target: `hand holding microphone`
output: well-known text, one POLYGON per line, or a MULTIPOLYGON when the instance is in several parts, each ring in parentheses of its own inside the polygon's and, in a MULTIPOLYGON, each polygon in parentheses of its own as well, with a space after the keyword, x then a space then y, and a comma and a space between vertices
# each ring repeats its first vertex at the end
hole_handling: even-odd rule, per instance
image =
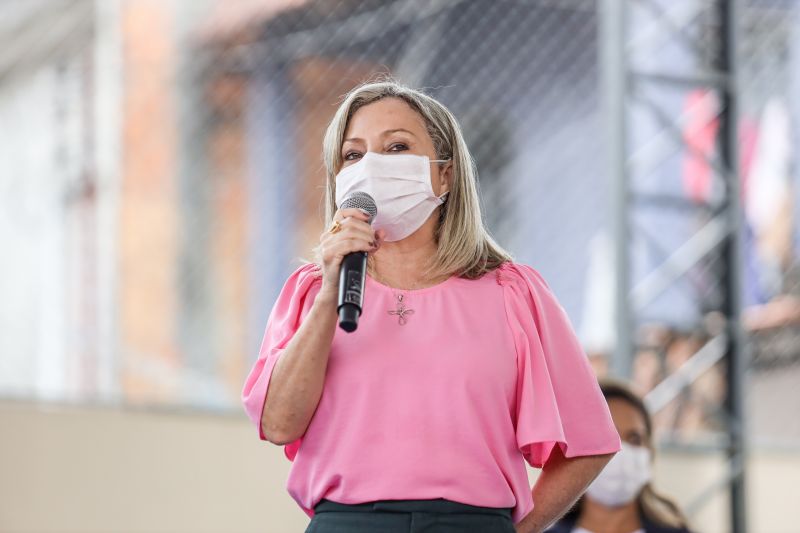
POLYGON ((320 246, 323 266, 323 285, 320 294, 337 302, 337 310, 339 314, 339 326, 350 333, 356 329, 363 301, 367 253, 378 250, 384 237, 384 231, 374 231, 370 225, 378 211, 371 195, 355 190, 342 201, 331 226, 322 236, 320 246))

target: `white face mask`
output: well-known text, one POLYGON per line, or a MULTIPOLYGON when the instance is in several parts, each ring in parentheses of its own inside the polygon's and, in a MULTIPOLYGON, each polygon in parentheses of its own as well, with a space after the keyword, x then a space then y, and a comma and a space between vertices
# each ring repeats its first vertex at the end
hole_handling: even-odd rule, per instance
POLYGON ((608 507, 618 507, 626 504, 634 500, 642 489, 651 479, 651 453, 647 447, 636 446, 623 442, 621 449, 610 461, 586 491, 586 497, 608 507))
POLYGON ((427 156, 405 154, 401 155, 388 155, 368 152, 356 163, 341 170, 336 178, 336 205, 340 206, 343 200, 354 191, 363 191, 372 196, 376 203, 378 213, 372 224, 374 229, 382 229, 386 232, 385 241, 399 241, 409 236, 422 226, 436 207, 443 203, 447 193, 439 197, 434 194, 431 183, 430 163, 444 162, 447 160, 429 160, 427 156))

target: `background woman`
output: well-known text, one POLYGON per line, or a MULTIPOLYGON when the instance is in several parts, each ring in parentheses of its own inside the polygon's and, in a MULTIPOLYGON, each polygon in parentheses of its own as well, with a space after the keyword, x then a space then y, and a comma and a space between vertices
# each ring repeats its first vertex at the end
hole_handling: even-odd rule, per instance
POLYGON ((622 440, 622 449, 592 484, 574 508, 556 525, 550 529, 548 533, 688 533, 687 522, 677 505, 654 490, 651 481, 651 467, 654 455, 652 419, 642 400, 625 384, 608 381, 601 384, 601 390, 609 405, 613 420, 622 440))

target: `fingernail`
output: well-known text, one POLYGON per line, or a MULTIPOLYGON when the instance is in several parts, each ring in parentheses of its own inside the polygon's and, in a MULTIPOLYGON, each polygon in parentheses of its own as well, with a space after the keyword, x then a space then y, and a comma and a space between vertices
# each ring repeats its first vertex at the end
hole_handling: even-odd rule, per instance
POLYGON ((361 208, 358 208, 358 210, 362 212, 364 215, 368 217, 371 216, 371 213, 361 208))

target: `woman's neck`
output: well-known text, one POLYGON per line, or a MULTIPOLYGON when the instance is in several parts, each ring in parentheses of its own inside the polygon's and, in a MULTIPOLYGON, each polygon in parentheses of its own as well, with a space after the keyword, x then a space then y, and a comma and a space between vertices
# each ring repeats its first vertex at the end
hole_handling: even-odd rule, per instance
POLYGON ((588 498, 584 498, 581 507, 580 517, 576 525, 594 533, 632 533, 642 527, 636 502, 635 500, 621 507, 610 508, 593 501, 588 498))
POLYGON ((393 249, 392 243, 383 243, 379 251, 373 254, 371 264, 371 275, 378 281, 389 286, 402 289, 413 289, 435 284, 436 280, 429 279, 426 272, 431 260, 436 251, 435 247, 426 247, 414 250, 393 249))
POLYGON ((437 244, 433 230, 427 223, 408 238, 395 242, 383 242, 379 250, 371 255, 370 273, 379 281, 393 287, 411 289, 434 284, 440 280, 427 278, 426 271, 431 265, 431 261, 437 251, 437 244))

